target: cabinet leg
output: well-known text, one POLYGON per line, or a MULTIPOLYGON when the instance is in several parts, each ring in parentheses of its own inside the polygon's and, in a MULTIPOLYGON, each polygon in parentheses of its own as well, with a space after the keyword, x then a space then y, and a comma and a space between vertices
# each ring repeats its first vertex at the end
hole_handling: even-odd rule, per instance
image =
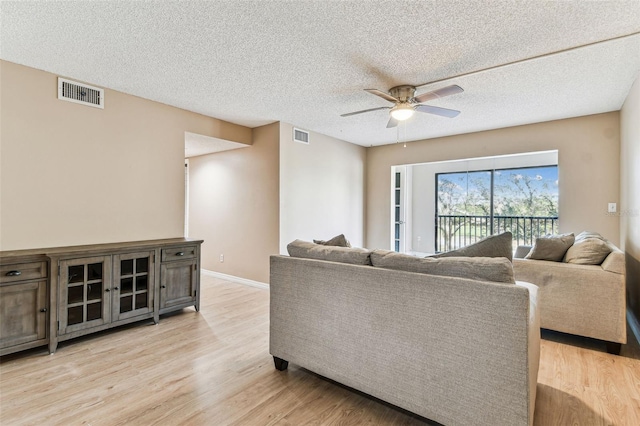
POLYGON ((57 348, 57 341, 50 341, 48 348, 49 348, 49 354, 52 355, 54 354, 57 348))

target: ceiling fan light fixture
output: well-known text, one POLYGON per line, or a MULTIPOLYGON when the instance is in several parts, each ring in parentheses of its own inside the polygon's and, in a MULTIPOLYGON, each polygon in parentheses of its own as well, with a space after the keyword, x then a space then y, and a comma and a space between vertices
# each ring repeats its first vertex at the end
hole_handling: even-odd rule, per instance
POLYGON ((390 113, 393 118, 399 121, 403 121, 409 119, 413 115, 415 111, 412 105, 408 104, 399 104, 391 109, 390 113))

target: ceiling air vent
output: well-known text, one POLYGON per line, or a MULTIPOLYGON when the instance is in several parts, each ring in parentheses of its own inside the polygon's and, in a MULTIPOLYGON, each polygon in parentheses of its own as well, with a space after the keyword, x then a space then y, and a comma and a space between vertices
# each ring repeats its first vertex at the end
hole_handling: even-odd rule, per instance
POLYGON ((309 144, 309 132, 305 131, 295 128, 293 128, 293 137, 294 141, 306 144, 309 144))
POLYGON ((58 99, 104 109, 104 89, 93 87, 82 83, 76 82, 58 77, 58 99))

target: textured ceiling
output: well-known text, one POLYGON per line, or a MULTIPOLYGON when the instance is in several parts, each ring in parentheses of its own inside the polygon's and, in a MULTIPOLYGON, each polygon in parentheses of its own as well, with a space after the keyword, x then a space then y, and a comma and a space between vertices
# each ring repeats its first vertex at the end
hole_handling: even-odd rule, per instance
POLYGON ((450 135, 617 110, 621 106, 640 68, 640 1, 444 1, 315 1, 123 2, 119 1, 55 2, 1 2, 0 58, 251 127, 279 121, 366 146, 450 135), (387 110, 343 118, 342 113, 388 105, 386 101, 363 91, 367 88, 387 89, 400 84, 420 85, 445 80, 418 88, 417 94, 455 83, 466 92, 427 103, 463 111, 454 119, 419 113, 397 129, 386 129, 387 110), (560 53, 481 72, 473 72, 560 51, 560 53))

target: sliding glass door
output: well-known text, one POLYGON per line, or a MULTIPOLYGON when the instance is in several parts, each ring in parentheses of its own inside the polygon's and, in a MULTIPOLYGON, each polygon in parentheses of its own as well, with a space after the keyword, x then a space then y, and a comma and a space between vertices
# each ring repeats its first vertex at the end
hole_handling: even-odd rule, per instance
POLYGON ((536 236, 558 232, 558 169, 556 164, 551 166, 529 167, 462 172, 436 173, 436 182, 435 248, 438 253, 462 247, 490 235, 507 231, 513 232, 514 246, 521 244, 532 244, 536 236))

